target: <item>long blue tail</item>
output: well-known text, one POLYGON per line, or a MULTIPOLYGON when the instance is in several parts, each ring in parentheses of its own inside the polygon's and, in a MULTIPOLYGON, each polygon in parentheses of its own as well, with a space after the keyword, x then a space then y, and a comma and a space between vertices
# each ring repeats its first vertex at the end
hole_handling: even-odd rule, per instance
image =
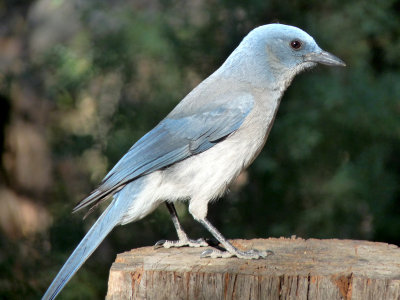
POLYGON ((122 216, 125 211, 121 205, 115 199, 112 202, 99 218, 76 248, 57 275, 41 300, 54 299, 87 259, 95 250, 114 227, 120 223, 122 216))

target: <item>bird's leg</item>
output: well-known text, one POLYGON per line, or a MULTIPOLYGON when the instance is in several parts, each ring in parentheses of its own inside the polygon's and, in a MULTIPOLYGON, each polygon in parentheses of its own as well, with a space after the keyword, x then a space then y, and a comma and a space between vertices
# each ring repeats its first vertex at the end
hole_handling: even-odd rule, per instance
POLYGON ((177 213, 175 207, 173 203, 165 202, 172 219, 174 225, 177 233, 178 237, 179 240, 175 241, 163 240, 158 241, 155 245, 156 248, 161 247, 167 248, 174 247, 181 247, 185 246, 194 247, 204 247, 209 245, 205 240, 201 238, 196 240, 189 239, 187 235, 184 231, 179 221, 177 213))
POLYGON ((235 256, 239 258, 250 259, 255 259, 264 258, 274 253, 268 250, 266 251, 262 251, 254 249, 247 251, 241 251, 235 247, 227 240, 223 236, 205 217, 201 219, 197 219, 222 245, 227 251, 223 251, 216 249, 209 249, 204 251, 201 255, 201 257, 222 258, 227 258, 235 256))

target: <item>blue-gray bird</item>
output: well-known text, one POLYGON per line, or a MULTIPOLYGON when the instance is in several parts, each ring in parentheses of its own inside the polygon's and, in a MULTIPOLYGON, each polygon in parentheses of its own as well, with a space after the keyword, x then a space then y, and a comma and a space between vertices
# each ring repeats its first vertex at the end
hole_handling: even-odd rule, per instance
POLYGON ((173 202, 180 200, 188 200, 190 214, 207 229, 221 244, 225 250, 207 250, 201 255, 215 258, 236 256, 245 259, 255 259, 267 257, 268 252, 255 250, 241 251, 233 246, 207 219, 208 203, 222 196, 229 185, 257 156, 265 143, 275 117, 282 95, 296 74, 319 63, 332 66, 346 66, 343 61, 331 54, 322 50, 310 35, 296 27, 279 24, 269 24, 257 28, 251 31, 227 59, 222 66, 190 92, 159 124, 135 143, 105 177, 98 187, 75 207, 74 212, 91 205, 91 210, 108 197, 113 197, 112 201, 80 243, 64 265, 44 295, 43 299, 53 299, 114 227, 142 219, 162 203, 165 203, 172 217, 179 240, 175 241, 160 241, 157 245, 167 247, 195 246, 208 246, 203 239, 191 240, 182 229, 173 202))

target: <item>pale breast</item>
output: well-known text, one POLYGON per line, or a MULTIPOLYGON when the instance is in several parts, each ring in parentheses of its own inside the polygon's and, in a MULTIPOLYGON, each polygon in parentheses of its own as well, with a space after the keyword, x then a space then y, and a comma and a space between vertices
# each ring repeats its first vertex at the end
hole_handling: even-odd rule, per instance
POLYGON ((221 196, 229 185, 240 173, 245 168, 254 160, 261 150, 265 142, 277 110, 279 103, 279 98, 274 95, 268 95, 260 92, 253 110, 246 118, 240 129, 215 146, 204 152, 191 157, 164 170, 160 171, 162 176, 161 185, 163 197, 168 197, 169 199, 190 198, 194 197, 206 200, 210 200, 221 196))

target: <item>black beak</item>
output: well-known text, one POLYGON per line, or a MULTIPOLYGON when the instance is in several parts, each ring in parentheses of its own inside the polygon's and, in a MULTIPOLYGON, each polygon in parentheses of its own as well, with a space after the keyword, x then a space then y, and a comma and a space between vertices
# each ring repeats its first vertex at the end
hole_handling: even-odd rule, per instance
POLYGON ((309 62, 313 62, 322 64, 330 66, 346 66, 345 62, 340 59, 332 54, 328 52, 324 51, 319 51, 321 52, 312 52, 304 55, 304 61, 309 62))

